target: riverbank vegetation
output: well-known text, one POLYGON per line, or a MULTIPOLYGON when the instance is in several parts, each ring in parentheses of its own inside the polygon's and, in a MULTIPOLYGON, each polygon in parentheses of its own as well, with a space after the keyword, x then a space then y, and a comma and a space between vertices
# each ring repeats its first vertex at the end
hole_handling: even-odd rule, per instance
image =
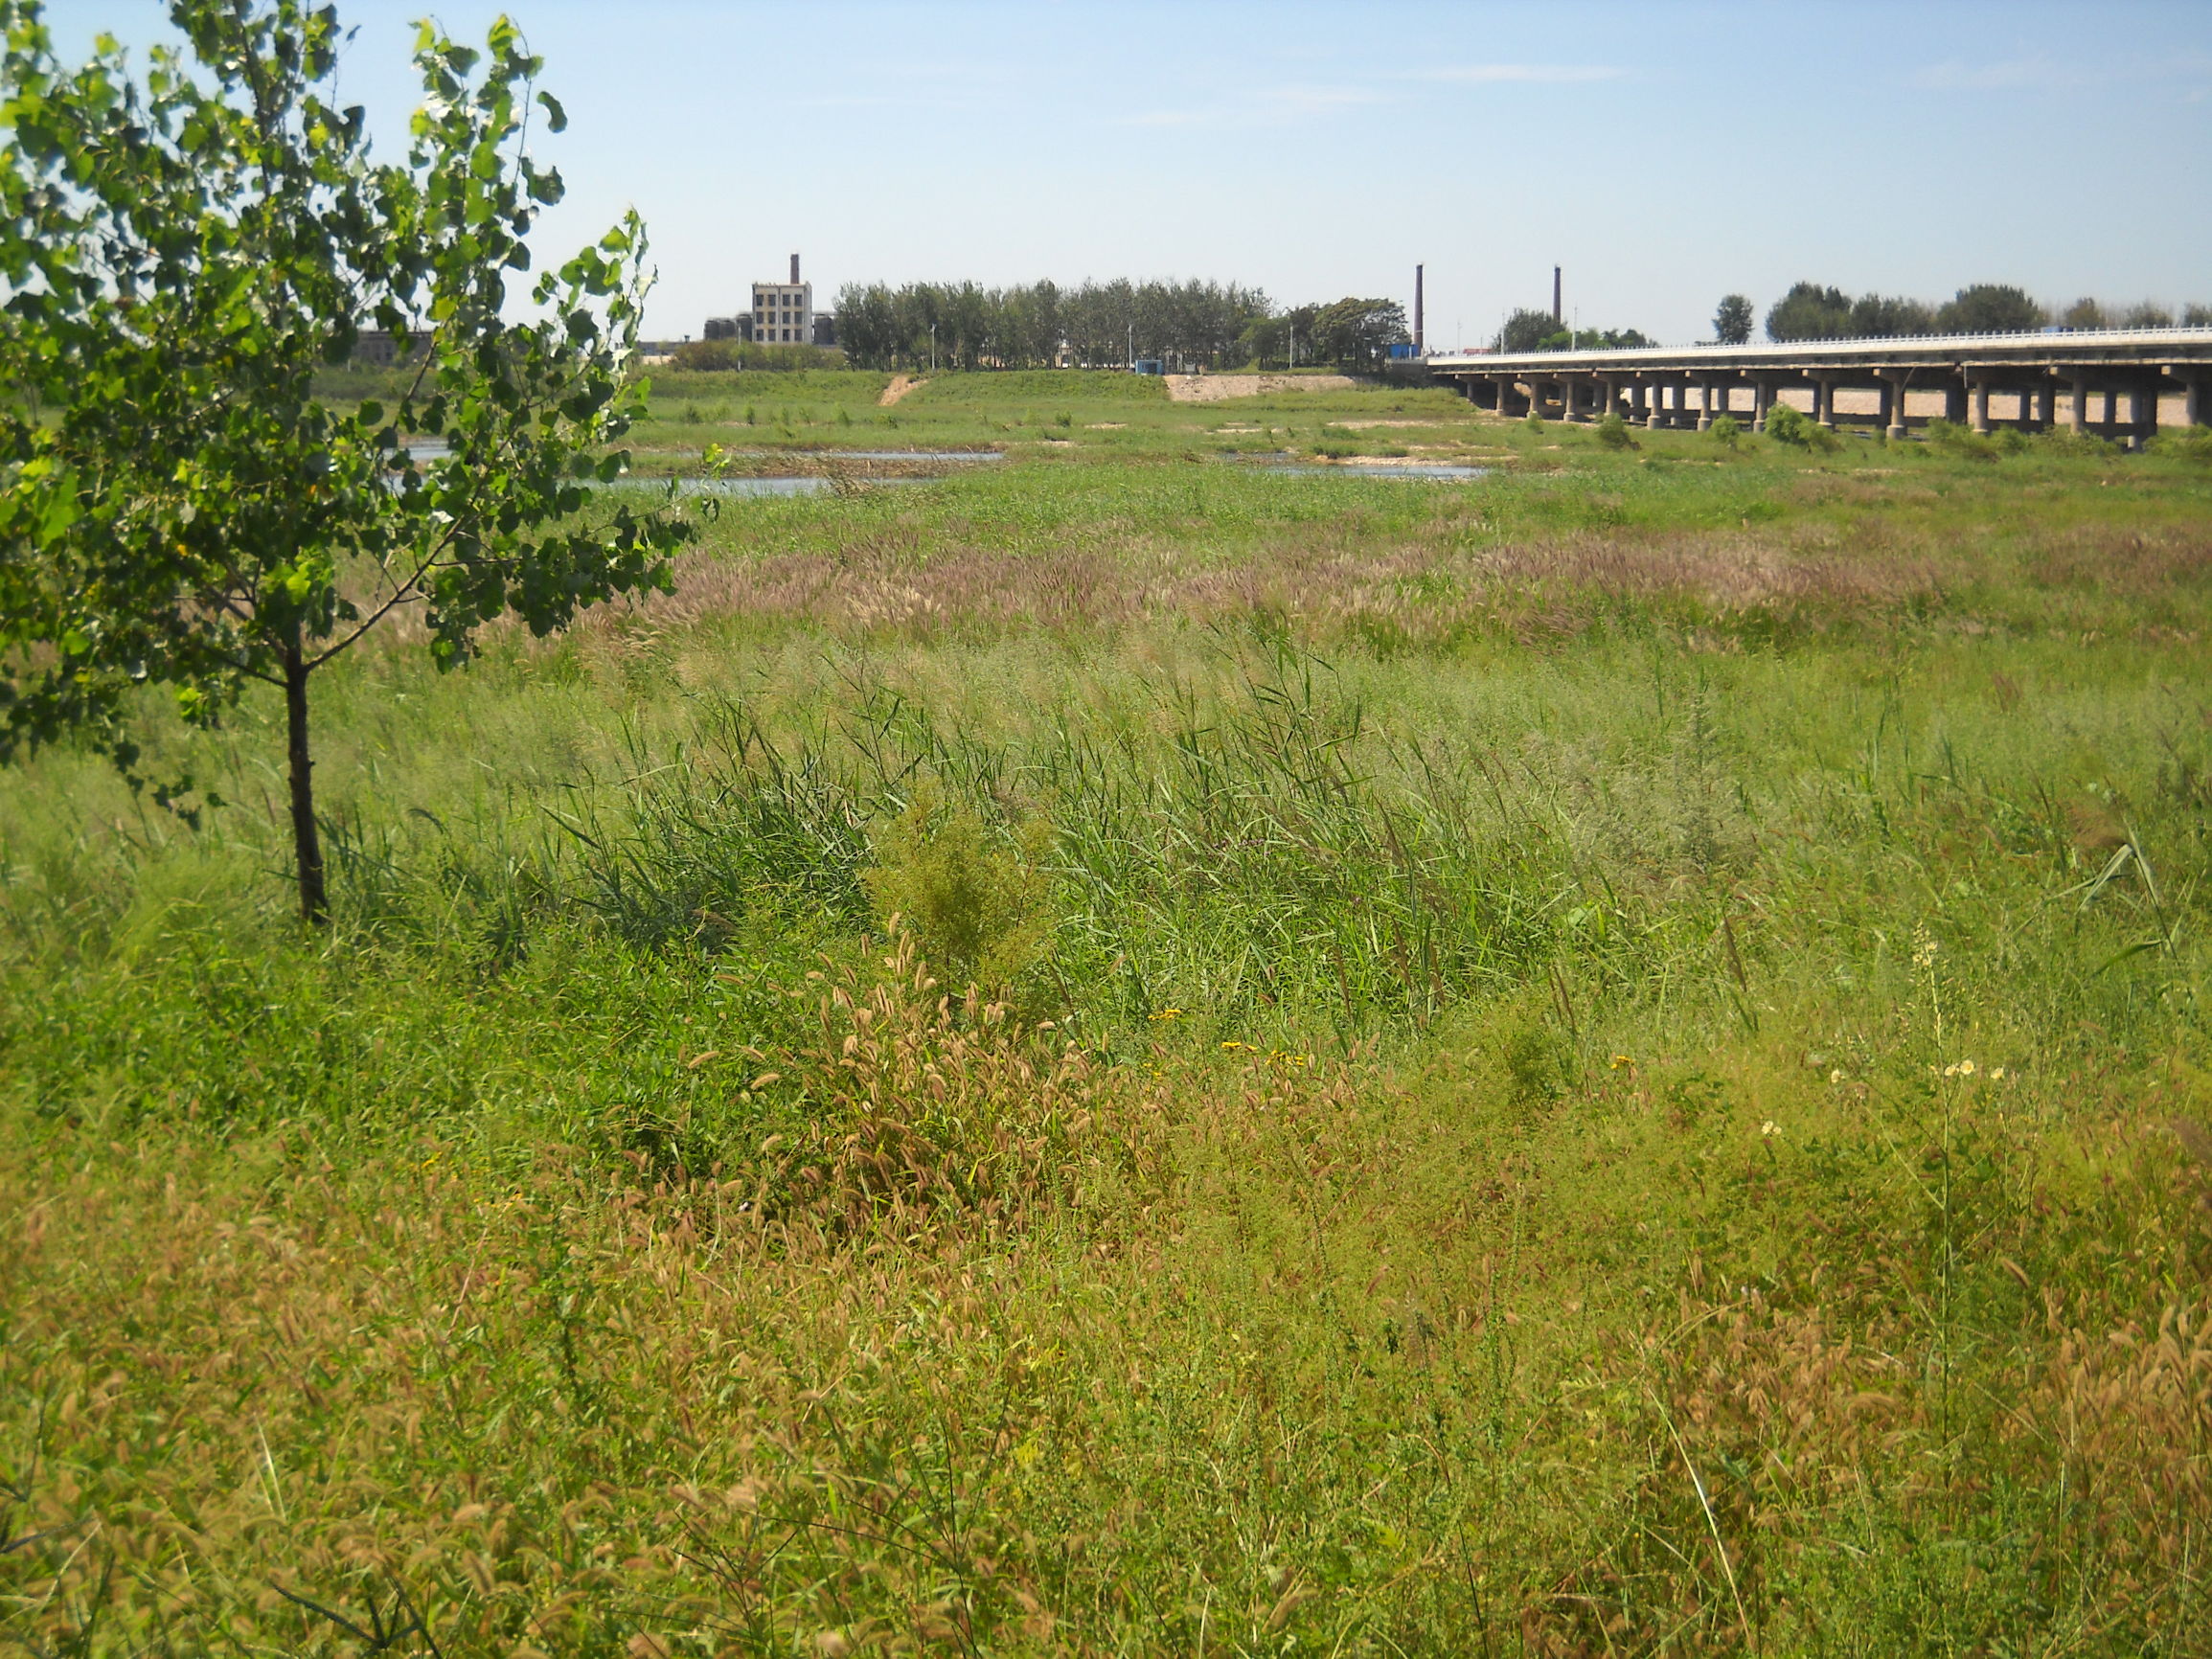
POLYGON ((311 935, 292 918, 271 697, 201 733, 137 710, 148 759, 191 764, 229 804, 191 830, 67 749, 10 777, 0 820, 0 1632, 37 1650, 478 1653, 2197 1651, 2207 1608, 2212 1095, 2203 1005, 2212 764, 2212 477, 2186 444, 2143 457, 2041 443, 1988 457, 1852 440, 1834 452, 1494 422, 1441 393, 1360 388, 1188 406, 1129 376, 945 376, 882 408, 883 375, 664 381, 634 436, 803 457, 891 414, 900 439, 1002 449, 926 482, 724 503, 659 594, 541 641, 495 626, 472 668, 439 675, 398 627, 331 671, 323 756, 333 923, 311 935), (1455 483, 1373 476, 1425 457, 1488 468, 1455 483))

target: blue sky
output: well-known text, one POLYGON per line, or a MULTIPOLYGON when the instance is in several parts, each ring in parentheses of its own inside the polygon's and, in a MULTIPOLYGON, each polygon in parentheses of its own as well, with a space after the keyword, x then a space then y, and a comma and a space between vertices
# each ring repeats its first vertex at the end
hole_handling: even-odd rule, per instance
MULTIPOLYGON (((1282 303, 1380 293, 1410 300, 1413 264, 1426 263, 1429 345, 1477 344, 1513 306, 1548 304, 1552 264, 1564 265, 1567 307, 1586 326, 1634 326, 1669 341, 1700 337, 1721 293, 1742 289, 1763 307, 1796 278, 1937 299, 1974 280, 2017 281, 2044 298, 2212 299, 2212 5, 2146 3, 1556 4, 903 3, 513 0, 504 8, 467 2, 436 11, 454 32, 474 35, 502 8, 523 24, 572 125, 538 148, 564 171, 571 196, 541 229, 541 258, 567 252, 634 203, 647 216, 660 275, 648 330, 673 339, 741 305, 750 280, 776 276, 797 249, 822 303, 844 281, 1198 276, 1252 283, 1282 303)), ((340 0, 358 32, 342 85, 396 148, 413 100, 406 56, 420 0, 340 0)), ((48 11, 63 47, 79 52, 102 27, 142 45, 165 31, 154 0, 57 0, 48 11)))

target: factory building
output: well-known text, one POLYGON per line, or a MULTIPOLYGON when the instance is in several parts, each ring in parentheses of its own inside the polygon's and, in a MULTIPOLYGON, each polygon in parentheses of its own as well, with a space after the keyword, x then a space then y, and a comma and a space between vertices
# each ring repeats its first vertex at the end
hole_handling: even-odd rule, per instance
POLYGON ((771 344, 812 344, 811 284, 801 281, 799 254, 790 255, 789 281, 784 284, 761 283, 753 284, 751 318, 754 341, 771 344))
POLYGON ((835 346, 834 313, 814 311, 811 302, 811 284, 801 280, 800 255, 790 255, 789 282, 753 284, 750 310, 737 317, 708 319, 703 332, 706 339, 739 339, 759 344, 835 346))

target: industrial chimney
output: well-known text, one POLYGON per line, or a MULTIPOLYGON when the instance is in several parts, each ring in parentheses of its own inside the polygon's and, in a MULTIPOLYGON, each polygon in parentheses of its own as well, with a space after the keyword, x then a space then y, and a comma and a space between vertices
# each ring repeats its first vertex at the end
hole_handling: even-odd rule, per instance
MULTIPOLYGON (((800 257, 798 253, 793 253, 790 257, 790 284, 794 286, 800 284, 800 257)), ((1555 299, 1555 314, 1557 308, 1555 299)))
MULTIPOLYGON (((1555 264, 1554 273, 1554 288, 1552 307, 1552 319, 1556 327, 1562 323, 1562 268, 1555 264)), ((794 283, 796 279, 796 263, 794 255, 794 283)))
POLYGON ((1417 263, 1413 313, 1413 325, 1412 331, 1414 351, 1417 355, 1422 353, 1424 347, 1424 265, 1417 263))

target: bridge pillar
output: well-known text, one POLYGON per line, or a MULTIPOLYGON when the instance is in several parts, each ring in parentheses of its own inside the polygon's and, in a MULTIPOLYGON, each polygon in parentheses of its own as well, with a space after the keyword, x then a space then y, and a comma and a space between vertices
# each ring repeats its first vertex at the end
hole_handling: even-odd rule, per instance
POLYGON ((2129 420, 2130 430, 2128 444, 2132 450, 2139 451, 2145 448, 2150 439, 2156 435, 2158 422, 2158 400, 2155 384, 2148 387, 2138 384, 2129 390, 2129 420))
POLYGON ((2036 398, 2036 409, 2035 421, 2040 430, 2051 430, 2056 424, 2057 392, 2055 380, 2046 377, 2038 388, 2036 398))
POLYGON ((2102 419, 2099 422, 2103 435, 2109 438, 2117 436, 2115 429, 2117 424, 2117 395, 2114 390, 2107 389, 2100 394, 2102 419))
POLYGON ((1813 378, 1813 418, 1816 424, 1831 430, 1835 428, 1834 393, 1833 376, 1815 375, 1813 378))
POLYGON ((1700 382, 1699 412, 1695 430, 1701 432, 1709 430, 1715 415, 1715 405, 1717 394, 1717 383, 1710 379, 1700 382))
POLYGON ((1581 423, 1584 418, 1580 408, 1579 393, 1581 389, 1581 383, 1576 376, 1566 375, 1560 381, 1562 406, 1562 420, 1568 423, 1581 423))
POLYGON ((1910 371, 1884 373, 1882 380, 1882 409, 1886 436, 1894 442, 1907 437, 1909 430, 1906 411, 1906 394, 1910 379, 1910 371))
POLYGON ((2072 376, 2069 401, 2071 430, 2078 435, 2086 434, 2087 426, 2087 412, 2088 395, 2087 375, 2078 373, 2072 376))
POLYGON ((2207 404, 2204 393, 2204 376, 2200 373, 2192 372, 2185 376, 2184 420, 2191 426, 2207 424, 2207 404))
POLYGON ((1972 386, 1972 425, 1974 432, 1986 436, 1991 432, 1991 422, 1989 411, 1989 387, 1986 379, 1975 379, 1972 386))
POLYGON ((1631 424, 1648 425, 1650 418, 1650 401, 1646 383, 1639 377, 1631 383, 1630 390, 1630 412, 1628 418, 1631 424))
POLYGON ((1769 413, 1776 396, 1775 388, 1771 381, 1763 377, 1754 381, 1754 402, 1752 431, 1762 433, 1766 430, 1769 413))

